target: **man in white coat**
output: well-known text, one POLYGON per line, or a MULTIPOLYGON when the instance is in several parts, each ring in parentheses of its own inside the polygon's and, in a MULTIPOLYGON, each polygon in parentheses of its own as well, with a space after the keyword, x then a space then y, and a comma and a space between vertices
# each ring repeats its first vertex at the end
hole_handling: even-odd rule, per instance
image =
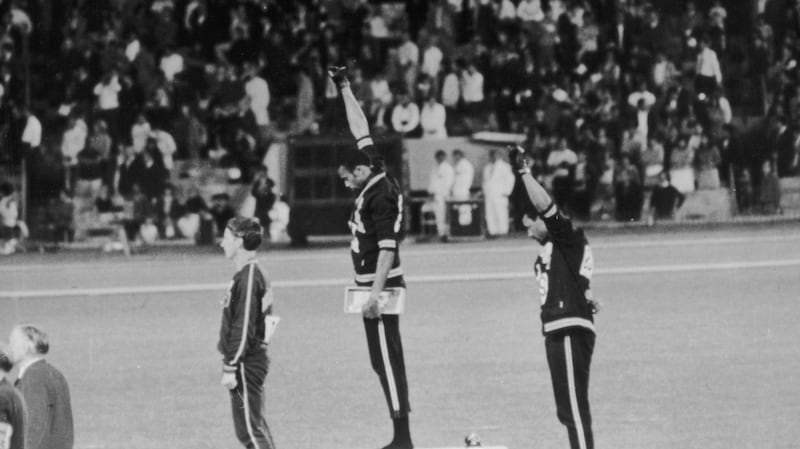
POLYGON ((489 161, 483 169, 482 178, 482 189, 484 196, 487 232, 489 239, 507 234, 509 230, 509 199, 515 183, 515 177, 509 164, 498 156, 498 150, 492 149, 489 154, 489 161))
POLYGON ((431 201, 423 205, 423 212, 432 212, 435 218, 438 236, 443 240, 447 239, 448 232, 446 216, 446 201, 450 194, 453 185, 455 174, 454 170, 448 161, 447 153, 442 150, 438 150, 435 154, 436 166, 432 169, 429 180, 428 188, 428 192, 432 197, 431 201))
POLYGON ((452 198, 457 201, 464 201, 470 199, 470 191, 474 178, 474 167, 470 161, 466 159, 462 150, 456 148, 453 153, 455 176, 452 188, 452 198))

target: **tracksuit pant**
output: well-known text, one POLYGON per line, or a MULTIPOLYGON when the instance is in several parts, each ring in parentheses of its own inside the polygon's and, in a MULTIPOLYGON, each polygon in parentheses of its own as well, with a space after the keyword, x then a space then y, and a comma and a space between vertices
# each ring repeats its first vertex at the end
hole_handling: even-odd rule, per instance
POLYGON ((588 396, 590 365, 595 342, 595 334, 588 330, 570 330, 565 332, 546 336, 545 341, 547 358, 551 376, 559 421, 567 428, 571 449, 593 449, 594 445, 591 424, 591 417, 588 396))
POLYGON ((249 356, 240 363, 236 373, 238 382, 236 388, 230 391, 233 420, 237 438, 248 449, 271 449, 275 448, 264 414, 264 384, 268 369, 269 361, 265 350, 255 355, 249 356))
POLYGON ((407 416, 410 410, 408 398, 408 390, 402 344, 399 329, 399 315, 382 315, 382 319, 372 319, 364 318, 364 323, 371 363, 373 368, 380 380, 392 418, 402 418, 407 416))

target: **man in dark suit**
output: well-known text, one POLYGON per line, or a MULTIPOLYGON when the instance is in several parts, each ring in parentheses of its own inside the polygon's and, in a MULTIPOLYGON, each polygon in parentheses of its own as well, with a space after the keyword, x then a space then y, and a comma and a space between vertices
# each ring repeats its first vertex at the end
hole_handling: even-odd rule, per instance
POLYGON ((68 384, 61 372, 47 362, 45 357, 49 350, 48 335, 33 325, 18 325, 12 331, 9 338, 12 359, 19 371, 15 385, 21 392, 27 406, 26 437, 25 448, 30 449, 73 449, 73 422, 69 390, 68 384))
POLYGON ((4 348, 0 346, 0 447, 11 449, 25 449, 25 409, 24 400, 20 392, 5 379, 13 367, 8 351, 4 348))

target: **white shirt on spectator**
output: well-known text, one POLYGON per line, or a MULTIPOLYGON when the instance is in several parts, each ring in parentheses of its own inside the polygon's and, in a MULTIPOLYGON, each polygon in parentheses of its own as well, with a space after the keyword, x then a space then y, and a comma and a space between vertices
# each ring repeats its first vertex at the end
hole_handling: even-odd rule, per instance
POLYGON ((503 20, 515 20, 517 13, 514 4, 511 0, 502 0, 498 13, 498 19, 502 21, 503 20))
POLYGON ((449 196, 454 182, 455 172, 452 166, 445 160, 432 169, 429 179, 429 183, 427 189, 429 194, 439 197, 445 198, 449 196))
POLYGON ((446 120, 446 110, 442 104, 435 102, 425 102, 420 113, 420 120, 423 132, 423 138, 447 138, 447 132, 445 124, 446 120))
POLYGON ((81 119, 77 119, 74 126, 64 131, 63 135, 61 148, 62 154, 66 160, 68 165, 77 165, 77 155, 84 149, 87 137, 88 137, 88 128, 85 122, 81 119))
POLYGON ((125 54, 129 62, 133 62, 138 55, 141 49, 141 45, 138 39, 134 39, 126 45, 125 54))
POLYGON ((531 21, 541 22, 544 18, 544 14, 541 8, 540 0, 522 0, 517 7, 517 16, 522 22, 531 21))
POLYGON ((391 119, 392 125, 396 132, 407 133, 415 129, 420 124, 420 113, 419 108, 414 102, 409 102, 408 105, 398 104, 393 108, 391 119))
POLYGON ((456 200, 465 200, 470 198, 470 189, 473 183, 474 177, 474 166, 464 157, 455 164, 455 177, 452 189, 452 197, 456 200))
POLYGON ((722 75, 718 58, 716 52, 710 48, 708 46, 698 54, 696 65, 696 74, 707 77, 714 77, 720 85, 722 82, 722 75))
POLYGON ((442 88, 442 104, 447 107, 456 107, 461 97, 460 86, 458 76, 454 73, 450 73, 444 77, 442 88))
POLYGON ((121 90, 121 87, 116 76, 113 76, 108 84, 103 84, 102 82, 96 85, 94 89, 94 93, 98 98, 98 104, 101 110, 109 110, 118 108, 119 104, 118 95, 121 90))
POLYGON ((21 139, 22 142, 29 144, 31 148, 36 148, 41 145, 42 131, 42 126, 40 120, 32 114, 30 114, 26 122, 21 139))
POLYGON ((13 194, 0 199, 0 223, 5 227, 12 228, 17 226, 18 216, 18 209, 17 202, 13 194))
POLYGON ((184 69, 184 61, 182 56, 178 53, 171 53, 173 54, 166 55, 161 58, 160 64, 160 68, 166 77, 167 81, 172 82, 174 79, 175 75, 183 71, 184 69))
POLYGON ((245 89, 247 96, 250 101, 250 108, 256 119, 256 123, 260 126, 268 125, 270 122, 268 111, 268 107, 270 102, 270 94, 267 82, 261 77, 255 76, 245 84, 245 89))
POLYGON ((409 40, 398 47, 398 60, 401 66, 405 66, 409 65, 416 66, 419 61, 419 48, 413 41, 409 40))
POLYGON ((152 137, 156 139, 156 145, 160 152, 163 158, 165 168, 172 170, 174 165, 173 160, 173 156, 177 149, 176 143, 173 137, 168 132, 161 130, 156 130, 152 133, 152 137))
POLYGON ((553 175, 557 177, 565 177, 569 175, 569 169, 563 165, 574 166, 577 164, 577 155, 569 147, 562 150, 556 149, 549 154, 547 161, 547 166, 553 170, 553 175))
POLYGON ((142 123, 134 123, 131 130, 132 145, 136 153, 141 153, 144 149, 146 145, 147 141, 151 134, 151 125, 147 122, 142 123))
POLYGON ((389 30, 384 19, 379 15, 376 14, 371 18, 368 21, 370 32, 371 37, 378 39, 386 38, 389 37, 389 30))
POLYGON ((722 109, 723 117, 723 122, 726 124, 730 124, 732 120, 732 110, 729 102, 726 97, 719 97, 719 104, 721 111, 722 109))
POLYGON ((484 99, 483 84, 484 80, 483 75, 477 71, 470 75, 469 71, 465 71, 462 76, 462 97, 466 103, 473 103, 482 102, 484 99))
POLYGON ((640 99, 644 99, 645 106, 648 108, 652 107, 655 104, 656 98, 654 94, 650 92, 645 90, 646 91, 635 91, 629 95, 628 100, 629 105, 633 107, 637 107, 640 99))
POLYGON ((431 46, 426 48, 423 54, 423 60, 421 69, 422 73, 428 74, 431 78, 436 79, 441 69, 441 64, 443 57, 442 51, 437 46, 431 46))

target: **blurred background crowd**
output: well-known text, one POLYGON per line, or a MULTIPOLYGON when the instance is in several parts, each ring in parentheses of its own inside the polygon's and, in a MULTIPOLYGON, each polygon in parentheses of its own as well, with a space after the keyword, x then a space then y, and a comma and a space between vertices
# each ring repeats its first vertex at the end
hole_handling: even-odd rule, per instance
POLYGON ((276 202, 275 191, 263 174, 264 158, 277 136, 344 132, 342 104, 324 69, 330 64, 349 66, 353 87, 376 133, 389 132, 430 139, 488 131, 523 134, 531 162, 562 208, 580 219, 640 220, 646 195, 655 191, 656 216, 668 217, 684 195, 697 189, 734 189, 740 212, 779 213, 778 178, 798 176, 800 145, 800 39, 800 4, 797 0, 707 1, 585 0, 64 0, 1 0, 0 7, 0 163, 17 164, 25 157, 30 175, 31 215, 39 204, 43 222, 68 224, 70 197, 97 197, 97 207, 115 208, 118 198, 135 204, 136 223, 153 222, 163 237, 179 218, 212 208, 182 194, 172 211, 170 173, 176 160, 207 159, 217 166, 237 169, 239 180, 261 193, 262 215, 276 202))

